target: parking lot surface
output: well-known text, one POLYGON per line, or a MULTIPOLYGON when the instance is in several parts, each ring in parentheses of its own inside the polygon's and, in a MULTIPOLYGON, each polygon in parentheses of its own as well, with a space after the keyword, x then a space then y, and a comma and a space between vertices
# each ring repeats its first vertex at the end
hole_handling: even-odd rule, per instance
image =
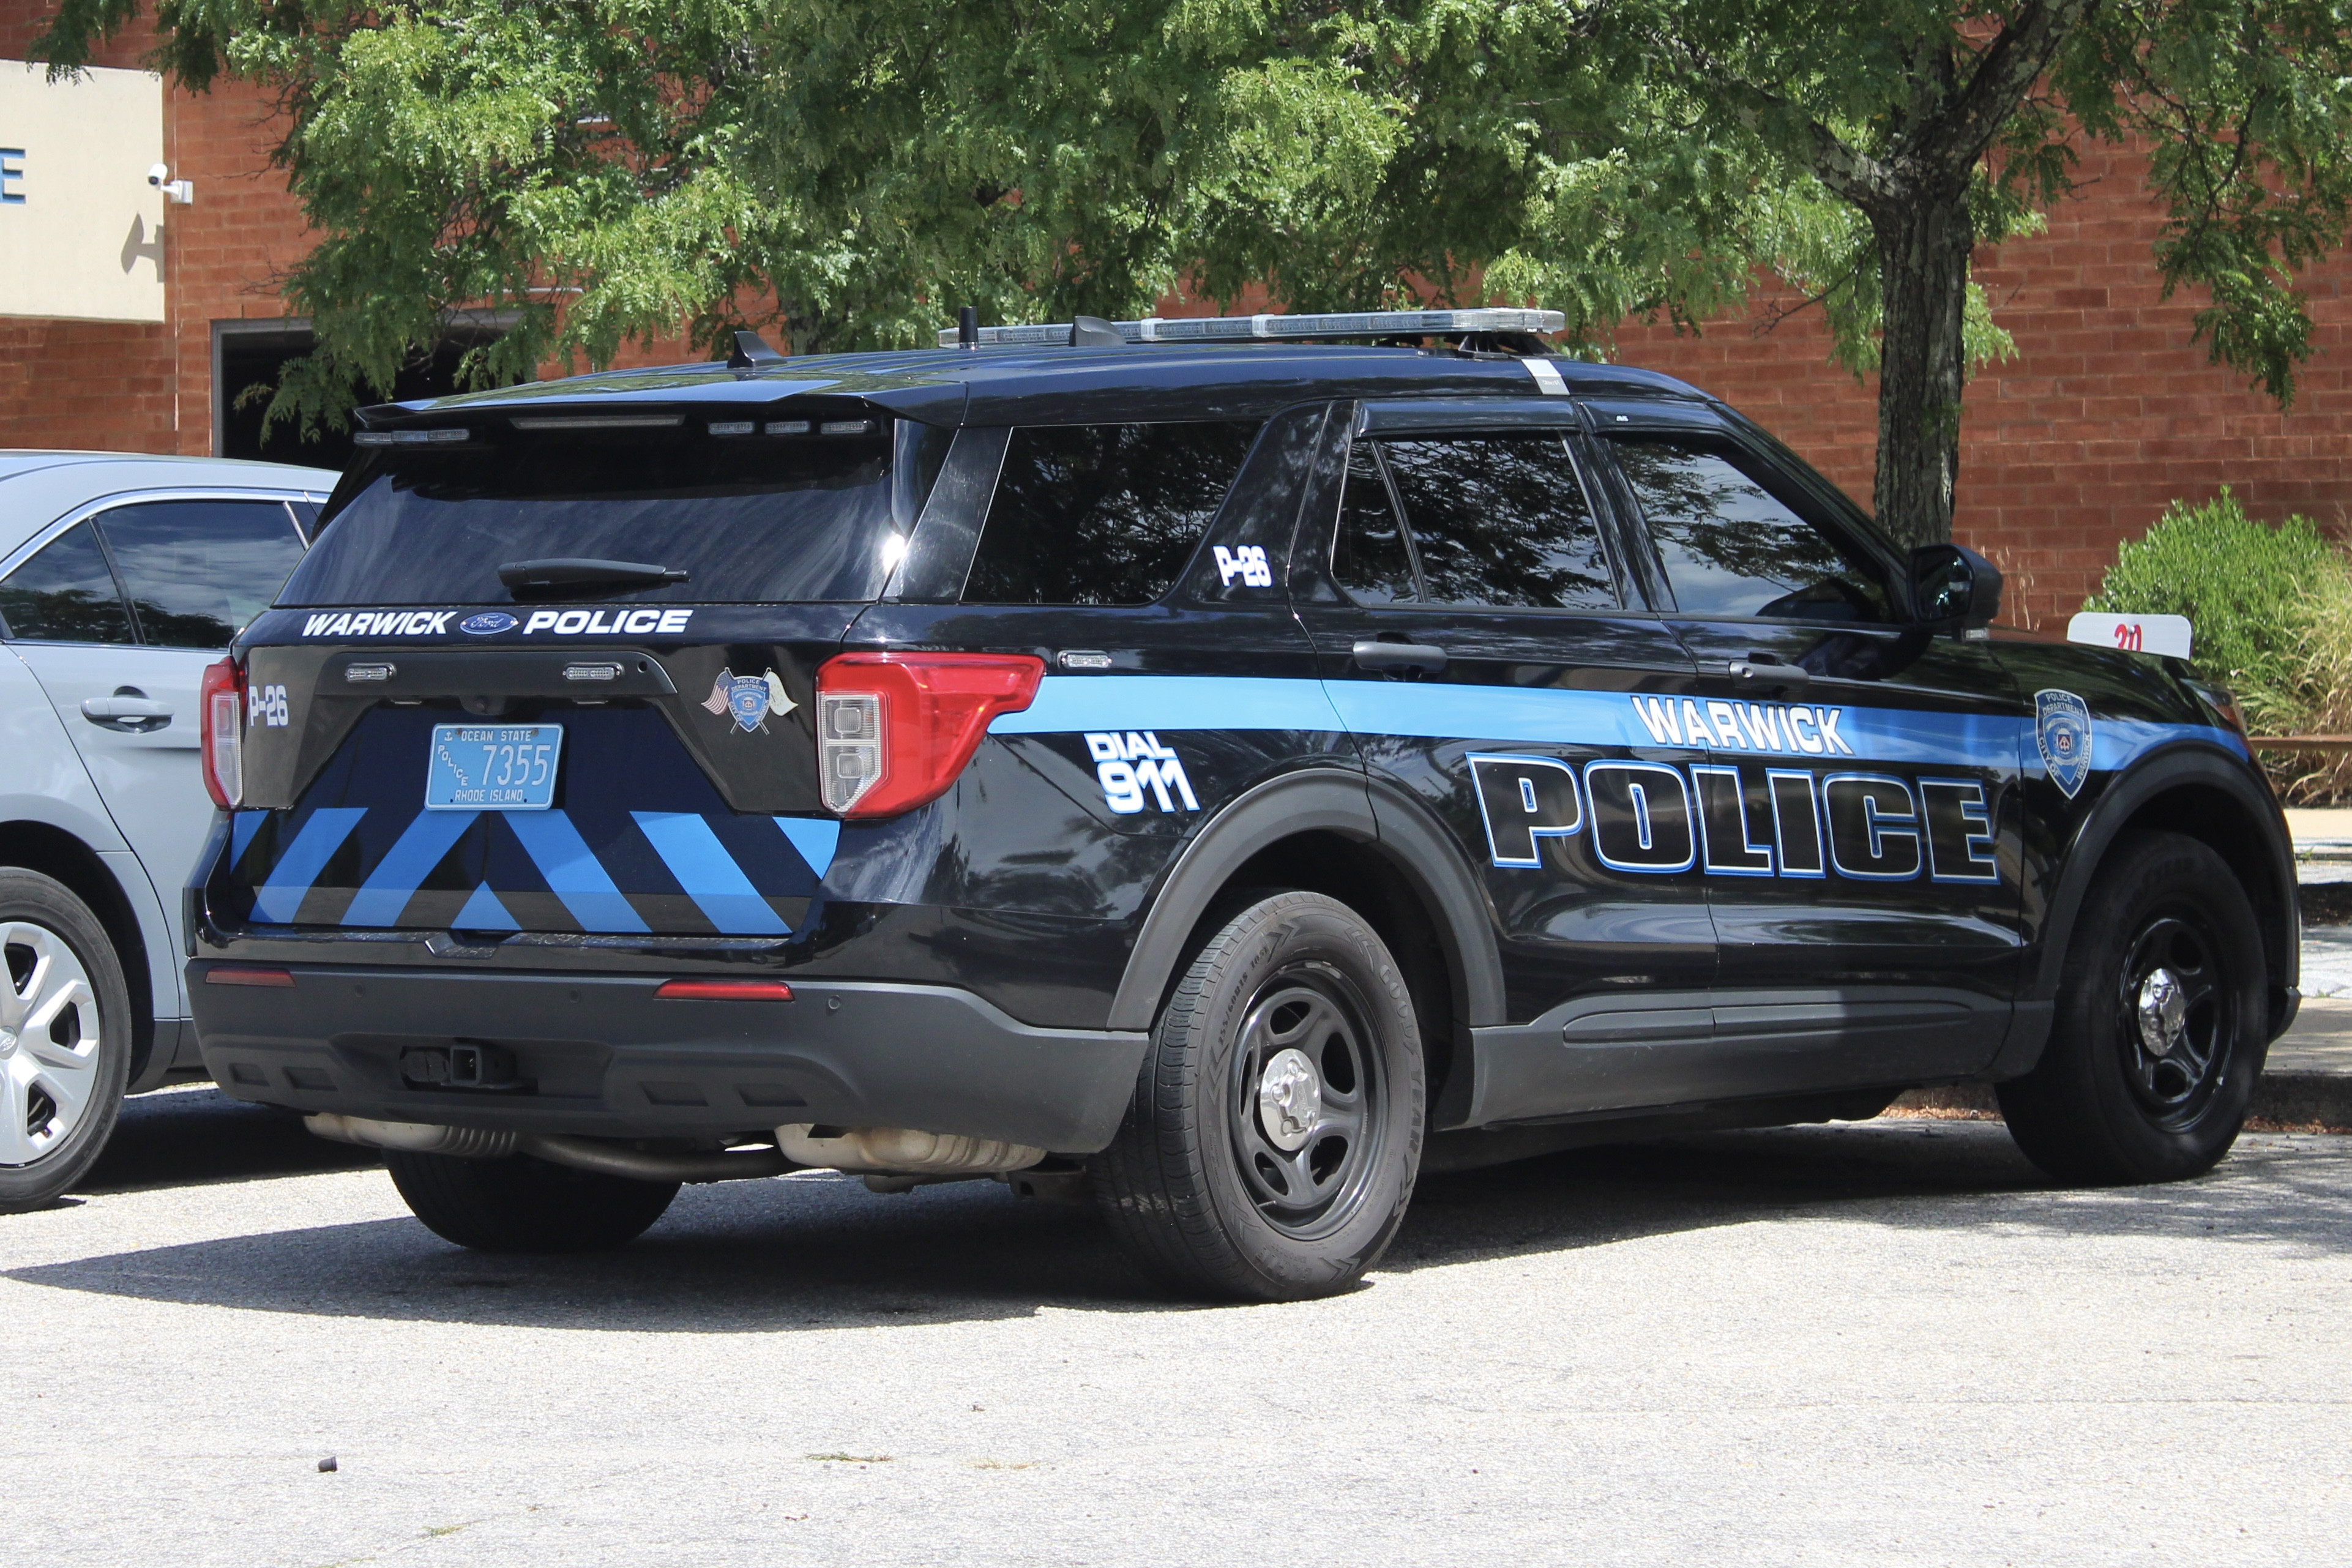
POLYGON ((2254 1134, 2212 1178, 2172 1188, 2051 1192, 1992 1123, 1912 1121, 1688 1138, 1426 1179, 1390 1260, 1354 1295, 1308 1305, 1212 1309, 1156 1300, 1113 1254, 1088 1211, 1024 1204, 991 1182, 882 1197, 830 1175, 692 1188, 637 1246, 603 1258, 500 1259, 450 1248, 410 1219, 382 1171, 284 1119, 196 1089, 139 1100, 92 1188, 57 1208, 0 1221, 0 1449, 19 1457, 0 1563, 2071 1563, 2341 1562, 2352 1519, 2352 1138, 2254 1134))

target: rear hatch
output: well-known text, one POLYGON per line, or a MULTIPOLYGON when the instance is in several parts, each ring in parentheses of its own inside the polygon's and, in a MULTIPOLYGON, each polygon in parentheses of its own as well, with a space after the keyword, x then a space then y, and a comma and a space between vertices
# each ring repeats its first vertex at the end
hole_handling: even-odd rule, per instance
POLYGON ((909 483, 947 435, 847 399, 798 399, 755 412, 547 407, 381 430, 338 491, 315 548, 246 637, 243 796, 232 820, 230 855, 206 888, 215 923, 268 927, 780 938, 802 927, 839 834, 820 799, 812 719, 815 674, 902 554, 919 500, 909 483))

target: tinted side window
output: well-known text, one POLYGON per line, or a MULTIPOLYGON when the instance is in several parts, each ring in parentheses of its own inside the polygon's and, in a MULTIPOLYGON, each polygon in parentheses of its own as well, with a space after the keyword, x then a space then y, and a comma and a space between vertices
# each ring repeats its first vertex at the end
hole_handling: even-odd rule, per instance
POLYGON ((1114 605, 1151 604, 1171 588, 1216 514, 1258 431, 1255 423, 1194 423, 1030 427, 1014 430, 961 598, 964 603, 1114 605))
POLYGON ((1471 606, 1611 609, 1619 607, 1599 529, 1560 436, 1514 435, 1382 441, 1379 444, 1404 513, 1429 601, 1471 606))
POLYGON ((131 625, 113 577, 91 526, 82 522, 55 540, 0 583, 0 615, 12 639, 121 644, 132 642, 131 625))
POLYGON ((1333 575, 1359 604, 1377 605, 1416 598, 1418 587, 1410 553, 1372 442, 1358 441, 1350 449, 1333 560, 1333 575))
POLYGON ((1692 615, 1881 622, 1890 619, 1887 595, 1875 563, 1792 510, 1719 450, 1685 441, 1622 437, 1614 444, 1619 465, 1640 506, 1681 611, 1692 615))
POLYGON ((142 641, 152 646, 225 649, 236 632, 269 605, 302 554, 302 544, 285 506, 278 501, 159 501, 117 508, 96 518, 131 599, 142 641))

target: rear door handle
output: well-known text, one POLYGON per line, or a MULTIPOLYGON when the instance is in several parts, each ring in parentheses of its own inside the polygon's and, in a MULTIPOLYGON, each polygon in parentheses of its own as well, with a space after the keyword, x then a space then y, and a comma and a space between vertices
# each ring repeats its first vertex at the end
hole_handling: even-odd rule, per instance
POLYGON ((151 699, 134 688, 121 688, 111 697, 86 699, 79 706, 83 716, 90 722, 121 732, 138 734, 152 733, 169 726, 173 710, 168 703, 151 699))
POLYGON ((1433 672, 1443 670, 1448 663, 1448 655, 1444 648, 1431 645, 1361 640, 1353 643, 1352 657, 1357 666, 1367 670, 1379 671, 1411 668, 1433 672))
POLYGON ((1812 674, 1803 667, 1784 662, 1767 655, 1752 654, 1746 658, 1731 660, 1727 664, 1727 673, 1735 684, 1762 689, 1801 688, 1809 684, 1812 674))

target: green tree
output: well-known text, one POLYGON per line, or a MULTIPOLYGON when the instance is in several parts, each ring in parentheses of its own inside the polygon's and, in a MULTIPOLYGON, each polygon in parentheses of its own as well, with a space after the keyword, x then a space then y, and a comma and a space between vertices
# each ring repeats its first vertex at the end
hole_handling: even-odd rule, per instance
MULTIPOLYGON (((2352 0, 1881 0, 1868 6, 1771 0, 157 0, 160 64, 193 88, 226 71, 273 84, 289 112, 278 156, 323 244, 286 279, 289 302, 319 323, 322 350, 279 391, 277 413, 333 417, 466 310, 493 309, 505 331, 467 372, 507 380, 549 357, 605 360, 624 340, 691 327, 704 343, 767 310, 800 349, 914 344, 967 300, 998 320, 1140 312, 1174 284, 1224 300, 1256 284, 1297 308, 1368 307, 1413 298, 1531 300, 1563 309, 1587 348, 1630 315, 1695 323, 1739 302, 1768 267, 1824 310, 1843 363, 1880 374, 1877 514, 1902 539, 1949 536, 1962 385, 1972 364, 2010 346, 1968 277, 1971 249, 2030 230, 2071 189, 2087 141, 2141 145, 2167 223, 2153 257, 2167 287, 2205 290, 2197 327, 2213 354, 2285 402, 2311 335, 2295 274, 2343 238, 2352 206, 2352 0)), ((132 18, 139 0, 65 0, 37 51, 66 70, 132 18)))

